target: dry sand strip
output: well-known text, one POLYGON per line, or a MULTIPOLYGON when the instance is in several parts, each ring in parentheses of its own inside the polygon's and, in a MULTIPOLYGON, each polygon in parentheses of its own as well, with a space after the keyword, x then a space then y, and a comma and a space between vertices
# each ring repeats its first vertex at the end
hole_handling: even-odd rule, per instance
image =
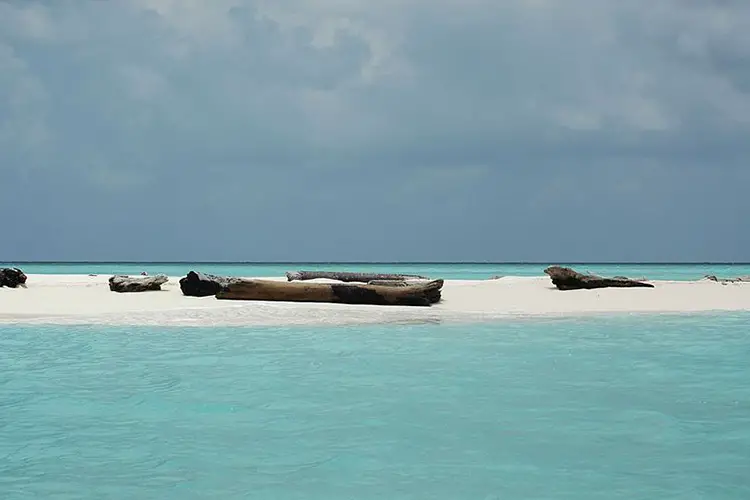
MULTIPOLYGON (((706 280, 688 282, 682 281, 653 281, 654 289, 611 289, 560 291, 553 287, 548 277, 511 277, 479 281, 447 280, 443 288, 443 301, 428 308, 415 307, 239 301, 221 301, 211 297, 199 298, 182 296, 179 286, 179 277, 171 277, 161 291, 124 294, 111 292, 108 287, 108 275, 91 276, 77 275, 28 275, 27 288, 12 289, 0 287, 0 323, 31 324, 68 324, 210 326, 319 325, 415 322, 466 322, 521 317, 565 316, 570 317, 612 313, 692 313, 720 311, 750 311, 750 282, 723 284, 706 280)), ((261 279, 286 280, 281 277, 261 279)))

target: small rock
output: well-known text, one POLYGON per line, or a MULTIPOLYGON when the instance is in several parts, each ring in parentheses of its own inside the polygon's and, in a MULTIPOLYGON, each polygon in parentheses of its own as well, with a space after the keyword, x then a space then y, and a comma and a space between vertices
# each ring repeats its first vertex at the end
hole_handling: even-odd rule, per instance
POLYGON ((20 269, 16 268, 2 268, 0 271, 0 287, 18 288, 19 286, 24 287, 27 280, 27 276, 20 269))
POLYGON ((750 276, 746 276, 735 278, 726 279, 722 278, 718 278, 713 275, 706 275, 703 279, 712 281, 720 283, 725 285, 730 283, 745 282, 750 282, 750 276))
POLYGON ((109 286, 111 291, 122 293, 152 291, 161 290, 161 285, 168 281, 167 275, 158 275, 156 276, 131 277, 127 276, 113 276, 109 278, 109 286))
POLYGON ((214 296, 225 287, 231 283, 238 280, 235 278, 218 276, 191 271, 190 270, 185 277, 181 278, 179 282, 182 293, 186 296, 201 297, 214 296))

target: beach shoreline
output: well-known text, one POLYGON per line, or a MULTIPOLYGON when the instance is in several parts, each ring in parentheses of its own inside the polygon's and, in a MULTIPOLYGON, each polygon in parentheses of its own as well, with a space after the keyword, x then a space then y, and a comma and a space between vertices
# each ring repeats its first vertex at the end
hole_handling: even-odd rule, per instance
MULTIPOLYGON (((340 304, 245 301, 223 301, 210 297, 197 298, 182 296, 178 276, 171 276, 161 291, 122 294, 109 291, 107 275, 51 275, 29 274, 26 288, 0 288, 0 324, 191 326, 270 326, 420 323, 467 323, 526 318, 567 318, 630 314, 677 314, 750 311, 750 283, 719 283, 707 280, 693 281, 649 281, 656 287, 648 289, 610 289, 560 291, 555 288, 548 277, 505 277, 487 280, 445 280, 442 301, 429 307, 350 305, 340 304)), ((257 279, 286 281, 285 277, 257 279)))

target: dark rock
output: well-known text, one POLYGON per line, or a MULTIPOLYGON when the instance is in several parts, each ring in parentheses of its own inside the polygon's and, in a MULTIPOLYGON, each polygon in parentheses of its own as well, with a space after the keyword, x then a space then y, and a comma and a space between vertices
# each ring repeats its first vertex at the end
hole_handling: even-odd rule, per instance
POLYGON ((726 279, 724 278, 719 278, 714 275, 706 275, 703 279, 716 282, 723 284, 735 283, 740 282, 750 282, 750 276, 746 276, 735 278, 726 279))
POLYGON ((20 286, 25 287, 27 277, 20 269, 16 268, 2 268, 0 271, 0 287, 16 288, 20 286))
POLYGON ((213 296, 225 288, 230 284, 237 281, 239 278, 223 277, 191 271, 185 277, 181 278, 179 282, 182 293, 186 296, 200 297, 213 296))
POLYGON ((653 284, 633 280, 626 278, 606 278, 594 275, 582 274, 577 272, 572 269, 558 266, 550 266, 544 272, 551 278, 554 285, 560 290, 593 289, 612 287, 633 287, 654 288, 653 284))
POLYGON ((158 275, 156 276, 141 276, 137 277, 123 276, 113 276, 109 278, 109 286, 111 291, 122 293, 153 291, 161 290, 161 285, 168 281, 168 277, 164 275, 158 275))

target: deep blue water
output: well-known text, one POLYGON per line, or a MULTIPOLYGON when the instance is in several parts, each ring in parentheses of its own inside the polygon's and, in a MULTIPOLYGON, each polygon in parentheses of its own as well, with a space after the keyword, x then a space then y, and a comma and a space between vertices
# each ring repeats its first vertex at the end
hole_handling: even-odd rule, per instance
MULTIPOLYGON (((153 274, 163 273, 172 276, 184 276, 190 269, 218 275, 263 277, 283 276, 286 271, 307 270, 332 270, 403 273, 424 275, 435 278, 454 279, 486 279, 496 276, 542 276, 547 264, 493 264, 489 263, 469 264, 360 264, 333 263, 329 264, 311 263, 259 264, 235 263, 22 263, 4 262, 0 267, 12 265, 20 267, 28 274, 137 274, 143 271, 153 274)), ((561 265, 568 265, 580 271, 612 276, 623 275, 634 278, 645 278, 659 280, 697 280, 708 274, 731 278, 750 275, 750 264, 579 264, 551 263, 561 265)))
POLYGON ((681 499, 750 499, 750 317, 747 313, 705 316, 642 316, 572 320, 525 320, 494 324, 308 328, 137 328, 0 326, 0 499, 32 499, 420 499, 681 499))

